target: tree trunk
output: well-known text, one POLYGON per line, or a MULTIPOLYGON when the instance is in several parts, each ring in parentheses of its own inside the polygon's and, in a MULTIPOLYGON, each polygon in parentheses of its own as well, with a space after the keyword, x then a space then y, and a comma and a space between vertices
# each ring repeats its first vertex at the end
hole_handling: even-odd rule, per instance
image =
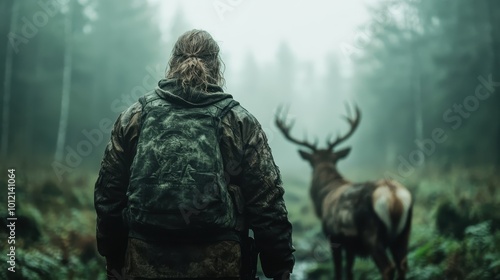
POLYGON ((23 142, 22 148, 23 156, 23 160, 25 160, 28 165, 33 162, 33 157, 40 155, 45 148, 35 144, 36 142, 35 128, 37 121, 37 116, 41 116, 40 107, 36 105, 41 103, 40 94, 37 94, 44 85, 44 77, 45 69, 43 61, 44 52, 48 47, 46 43, 48 41, 42 36, 40 36, 37 41, 31 44, 37 44, 35 48, 36 50, 35 56, 33 60, 33 66, 32 73, 32 77, 30 85, 31 90, 27 90, 24 95, 25 99, 24 103, 26 107, 31 109, 25 111, 25 118, 24 133, 22 138, 23 142))
MULTIPOLYGON (((419 40, 415 34, 416 27, 415 25, 417 20, 411 10, 412 6, 410 4, 406 4, 407 6, 405 10, 405 24, 407 31, 412 34, 409 40, 410 48, 410 77, 409 81, 410 87, 410 94, 412 95, 414 108, 414 131, 415 139, 423 140, 423 126, 422 97, 422 80, 420 60, 420 56, 417 49, 415 45, 419 40)), ((425 157, 422 158, 423 164, 425 164, 425 157)))
POLYGON ((70 97, 71 85, 72 63, 72 11, 71 2, 66 5, 68 5, 68 9, 65 16, 65 43, 64 62, 63 75, 62 86, 61 109, 60 119, 57 140, 55 158, 56 161, 61 161, 63 157, 64 148, 66 139, 68 119, 69 111, 70 97))
POLYGON ((420 59, 416 49, 412 46, 412 52, 413 62, 412 60, 413 75, 414 79, 412 81, 413 85, 412 86, 412 90, 414 98, 415 118, 415 133, 416 139, 423 140, 423 123, 422 100, 422 78, 420 66, 420 59))
MULTIPOLYGON (((492 65, 491 69, 492 73, 492 80, 496 82, 500 81, 500 55, 497 53, 500 49, 500 29, 498 26, 500 23, 500 11, 498 10, 500 7, 500 3, 496 0, 489 0, 489 13, 491 35, 491 39, 492 45, 491 44, 492 52, 492 65)), ((500 148, 497 144, 496 159, 495 163, 497 167, 500 167, 500 148)), ((496 134, 497 139, 496 143, 500 143, 500 124, 498 124, 496 134)), ((494 119, 498 119, 499 112, 497 110, 496 113, 497 117, 494 119)), ((494 96, 498 101, 498 96, 494 96)), ((498 87, 496 91, 500 90, 498 87)))
MULTIPOLYGON (((3 160, 7 157, 8 149, 10 106, 11 89, 12 79, 12 74, 14 50, 11 41, 7 40, 6 54, 3 92, 4 90, 2 112, 2 122, 1 135, 0 154, 3 160)), ((19 1, 13 1, 12 8, 11 20, 10 25, 10 33, 14 33, 17 29, 17 25, 19 14, 19 1)))

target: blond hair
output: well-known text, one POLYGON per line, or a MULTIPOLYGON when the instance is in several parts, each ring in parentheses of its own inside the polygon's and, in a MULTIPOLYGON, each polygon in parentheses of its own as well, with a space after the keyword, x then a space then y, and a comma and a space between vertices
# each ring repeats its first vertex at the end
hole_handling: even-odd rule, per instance
POLYGON ((207 31, 194 29, 185 33, 179 37, 173 48, 166 77, 170 79, 180 79, 183 88, 192 88, 204 91, 207 91, 208 85, 213 84, 223 86, 224 82, 222 69, 223 63, 219 55, 219 47, 217 43, 207 31))

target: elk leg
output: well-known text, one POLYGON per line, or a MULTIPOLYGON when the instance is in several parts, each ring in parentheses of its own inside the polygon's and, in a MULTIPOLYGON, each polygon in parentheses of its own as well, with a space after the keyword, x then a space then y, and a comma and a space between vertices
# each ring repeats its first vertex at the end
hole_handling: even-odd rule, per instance
POLYGON ((406 274, 408 270, 407 258, 407 254, 409 241, 411 224, 411 211, 409 215, 407 227, 405 229, 396 240, 393 244, 391 244, 389 248, 394 259, 396 265, 396 269, 398 273, 398 280, 406 280, 406 274))
POLYGON ((387 255, 384 248, 380 245, 377 245, 375 249, 374 249, 372 253, 372 257, 382 276, 382 280, 392 280, 394 279, 395 271, 394 265, 392 264, 387 255))
POLYGON ((353 274, 353 267, 355 258, 354 253, 350 250, 346 250, 346 274, 347 280, 352 280, 354 279, 353 274))
POLYGON ((342 280, 342 252, 340 247, 336 248, 332 248, 333 259, 334 267, 334 271, 335 275, 334 279, 338 280, 342 280))
MULTIPOLYGON (((406 257, 407 253, 407 247, 402 244, 398 245, 399 241, 392 245, 391 244, 390 250, 395 262, 398 275, 397 279, 400 280, 405 280, 406 274, 408 270, 407 259, 406 257)), ((408 238, 403 238, 406 239, 408 238)))

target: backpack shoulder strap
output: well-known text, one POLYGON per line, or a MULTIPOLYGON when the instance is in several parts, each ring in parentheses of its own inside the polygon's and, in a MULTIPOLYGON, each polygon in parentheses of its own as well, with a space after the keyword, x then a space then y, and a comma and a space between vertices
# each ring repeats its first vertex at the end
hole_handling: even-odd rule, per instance
POLYGON ((239 105, 239 102, 235 101, 232 97, 221 100, 214 106, 218 108, 215 116, 216 116, 218 124, 217 123, 218 130, 217 128, 218 139, 221 139, 222 133, 222 120, 231 110, 233 108, 239 105))
POLYGON ((139 131, 138 136, 140 136, 142 131, 144 122, 146 117, 150 111, 151 110, 151 106, 147 106, 149 105, 153 102, 157 100, 164 100, 166 104, 167 102, 156 93, 156 89, 147 93, 141 97, 139 99, 139 103, 141 104, 142 108, 140 120, 141 125, 139 131))
MULTIPOLYGON (((244 205, 245 205, 242 193, 240 187, 236 185, 232 184, 228 182, 227 189, 234 205, 236 212, 236 224, 234 229, 239 233, 243 233, 245 229, 244 210, 244 205)), ((223 100, 218 104, 220 109, 217 115, 219 122, 219 128, 218 132, 219 136, 219 139, 221 139, 221 122, 224 117, 231 111, 231 109, 239 105, 239 103, 232 98, 228 98, 223 100)))
POLYGON ((228 98, 221 101, 220 102, 220 110, 216 116, 222 119, 225 115, 227 115, 231 109, 239 105, 239 102, 238 102, 232 98, 228 98))
POLYGON ((147 104, 159 99, 163 99, 156 93, 156 90, 154 90, 150 92, 139 98, 139 101, 143 108, 143 109, 145 108, 147 104))

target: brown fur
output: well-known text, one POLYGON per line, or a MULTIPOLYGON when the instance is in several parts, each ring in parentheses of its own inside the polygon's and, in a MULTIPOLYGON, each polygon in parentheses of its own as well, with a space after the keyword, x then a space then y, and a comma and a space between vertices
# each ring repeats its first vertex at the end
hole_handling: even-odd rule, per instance
POLYGON ((323 209, 322 217, 325 217, 329 214, 324 211, 328 210, 337 203, 340 197, 345 190, 350 187, 350 184, 345 184, 339 187, 335 188, 334 188, 326 195, 322 202, 322 211, 323 209))
MULTIPOLYGON (((397 195, 398 190, 405 188, 396 181, 384 180, 359 184, 352 183, 344 179, 338 172, 335 165, 323 162, 313 166, 313 177, 311 187, 311 196, 319 218, 323 221, 325 235, 329 236, 330 242, 342 245, 337 248, 332 248, 334 260, 336 279, 342 279, 341 264, 342 255, 334 252, 344 250, 352 257, 347 259, 348 267, 353 268, 350 263, 354 261, 355 256, 371 256, 378 267, 384 280, 393 280, 397 270, 398 279, 403 280, 407 270, 406 255, 410 232, 411 212, 406 216, 407 222, 401 233, 397 236, 395 233, 404 213, 404 205, 397 195), (391 228, 386 228, 373 209, 373 203, 381 196, 386 196, 391 228), (389 248, 396 263, 392 263, 386 254, 385 249, 389 248), (381 192, 376 190, 384 188, 381 192)), ((347 279, 353 279, 353 271, 346 267, 347 279)))
POLYGON ((343 136, 339 136, 332 142, 328 141, 327 149, 318 149, 316 145, 295 139, 290 135, 291 125, 277 115, 276 124, 286 138, 290 141, 303 147, 308 148, 311 152, 299 150, 301 157, 310 163, 313 169, 313 174, 310 192, 317 216, 322 220, 324 233, 328 236, 330 242, 337 245, 332 247, 332 255, 335 271, 335 279, 342 280, 342 250, 346 251, 346 274, 348 280, 354 280, 352 271, 355 256, 371 256, 378 268, 384 280, 393 280, 396 269, 398 273, 398 280, 404 280, 407 269, 407 263, 406 258, 409 240, 412 211, 411 204, 405 214, 405 206, 400 197, 411 203, 411 195, 404 192, 398 192, 405 187, 394 181, 382 180, 376 182, 352 183, 344 179, 339 173, 336 166, 337 162, 349 154, 350 148, 346 148, 334 151, 335 147, 350 137, 357 127, 360 119, 359 107, 355 107, 355 117, 346 116, 346 120, 350 126, 349 132, 343 136), (392 264, 386 253, 388 247, 397 265, 392 264), (399 228, 402 217, 406 217, 403 228, 399 228), (395 234, 400 230, 400 234, 395 234))

